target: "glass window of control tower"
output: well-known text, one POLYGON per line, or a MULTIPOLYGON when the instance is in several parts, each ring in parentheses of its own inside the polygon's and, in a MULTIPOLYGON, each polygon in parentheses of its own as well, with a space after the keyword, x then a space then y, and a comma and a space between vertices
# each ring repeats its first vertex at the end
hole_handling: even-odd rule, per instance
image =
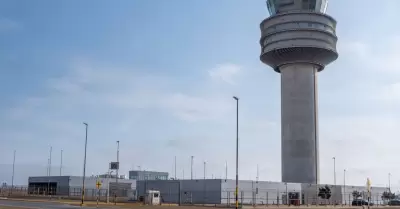
POLYGON ((326 12, 326 8, 327 6, 328 0, 267 0, 267 5, 270 15, 272 15, 289 11, 300 11, 298 10, 312 11, 324 13, 326 12))

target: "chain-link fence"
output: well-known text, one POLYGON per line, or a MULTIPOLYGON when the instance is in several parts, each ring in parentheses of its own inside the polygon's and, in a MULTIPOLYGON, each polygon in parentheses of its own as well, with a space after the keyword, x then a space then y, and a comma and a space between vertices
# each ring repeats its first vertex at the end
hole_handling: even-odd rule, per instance
MULTIPOLYGON (((343 194, 343 198, 336 198, 332 197, 334 194, 329 198, 317 197, 315 196, 318 194, 312 195, 302 192, 290 192, 262 191, 257 192, 255 191, 239 191, 238 196, 238 201, 240 205, 266 206, 271 205, 271 206, 288 205, 296 206, 305 205, 311 206, 312 205, 354 205, 367 204, 366 202, 368 202, 373 205, 388 205, 389 199, 382 198, 382 193, 378 193, 374 194, 368 199, 367 195, 360 197, 354 197, 352 193, 343 194), (361 200, 365 201, 364 203, 360 203, 360 199, 361 200), (353 200, 359 200, 359 201, 355 201, 353 200), (308 199, 305 198, 308 196, 308 199)), ((235 191, 226 191, 222 196, 221 203, 222 205, 233 206, 235 205, 235 191)))
MULTIPOLYGON (((371 194, 367 193, 363 187, 344 186, 308 185, 304 185, 295 188, 285 185, 283 187, 275 188, 260 188, 256 186, 250 189, 239 188, 238 197, 238 201, 240 205, 264 206, 275 205, 290 205, 297 206, 304 205, 352 205, 356 201, 363 200, 375 205, 387 205, 390 199, 394 199, 395 195, 388 197, 384 194, 388 190, 384 188, 372 188, 371 194)), ((155 190, 160 191, 162 203, 172 203, 184 205, 194 205, 198 204, 209 205, 220 205, 235 206, 235 190, 231 188, 221 188, 221 183, 210 179, 209 181, 186 181, 145 181, 137 183, 138 187, 135 189, 120 189, 110 186, 109 190, 104 188, 100 189, 89 188, 85 190, 85 200, 98 200, 104 202, 112 202, 116 201, 121 202, 127 201, 144 200, 148 190, 155 190)), ((36 197, 51 198, 80 199, 82 196, 82 188, 76 187, 60 187, 49 185, 45 187, 26 186, 0 187, 0 196, 7 197, 36 197)))
MULTIPOLYGON (((366 204, 366 202, 376 205, 384 205, 388 203, 388 200, 384 200, 383 194, 386 188, 372 188, 371 195, 368 199, 368 194, 365 190, 365 187, 324 185, 300 184, 295 184, 275 182, 263 182, 241 181, 239 184, 238 201, 240 205, 266 206, 271 205, 293 205, 297 206, 304 205, 351 205, 356 199, 358 204, 366 204)), ((144 197, 147 190, 155 190, 160 191, 162 202, 169 203, 174 203, 186 205, 205 204, 234 206, 236 202, 235 199, 235 185, 234 181, 214 180, 173 180, 169 181, 142 181, 137 183, 137 195, 144 197)))
MULTIPOLYGON (((82 199, 82 188, 74 187, 53 187, 49 185, 48 187, 23 186, 7 187, 0 187, 0 196, 5 197, 41 197, 50 198, 54 197, 66 199, 82 199)), ((109 190, 105 189, 95 189, 93 188, 85 189, 84 196, 85 200, 97 200, 106 202, 107 200, 111 202, 116 201, 115 197, 119 201, 131 201, 136 200, 136 195, 135 190, 131 189, 119 189, 111 187, 110 186, 109 190)))
MULTIPOLYGON (((281 191, 272 189, 268 190, 239 190, 238 197, 238 201, 240 205, 266 206, 271 205, 289 205, 296 206, 305 205, 309 206, 314 205, 368 205, 368 203, 375 206, 382 205, 387 205, 392 198, 385 198, 382 191, 377 192, 371 191, 371 194, 365 191, 352 190, 346 191, 332 189, 327 192, 319 188, 314 191, 310 190, 306 191, 281 191)), ((223 191, 221 197, 221 204, 231 206, 235 206, 235 191, 223 191)))

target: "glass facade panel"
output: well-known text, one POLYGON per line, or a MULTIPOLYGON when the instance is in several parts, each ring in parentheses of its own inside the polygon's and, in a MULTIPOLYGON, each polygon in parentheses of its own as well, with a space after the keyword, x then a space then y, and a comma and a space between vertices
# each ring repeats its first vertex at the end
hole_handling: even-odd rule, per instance
POLYGON ((129 177, 130 179, 143 180, 167 180, 168 178, 168 173, 164 172, 160 172, 146 171, 130 171, 129 173, 129 177))
POLYGON ((325 13, 327 8, 328 0, 267 0, 267 5, 270 15, 271 15, 292 11, 313 11, 318 12, 325 13))

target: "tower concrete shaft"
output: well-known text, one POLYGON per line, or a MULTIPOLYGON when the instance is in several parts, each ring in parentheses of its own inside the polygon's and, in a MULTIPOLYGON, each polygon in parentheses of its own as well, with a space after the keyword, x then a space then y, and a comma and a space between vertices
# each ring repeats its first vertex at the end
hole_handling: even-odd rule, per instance
POLYGON ((261 49, 260 60, 281 74, 281 127, 282 181, 300 183, 319 183, 318 118, 317 89, 317 73, 323 70, 325 66, 337 59, 338 55, 336 49, 337 38, 335 33, 336 27, 336 21, 325 13, 327 5, 327 0, 268 0, 267 4, 271 16, 261 22, 261 37, 260 41, 261 49))

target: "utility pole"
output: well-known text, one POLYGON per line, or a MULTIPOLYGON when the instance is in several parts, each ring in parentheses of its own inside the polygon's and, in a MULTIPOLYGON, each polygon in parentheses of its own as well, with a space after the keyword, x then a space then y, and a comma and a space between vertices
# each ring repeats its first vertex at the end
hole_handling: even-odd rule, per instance
POLYGON ((62 175, 62 171, 63 161, 63 151, 61 148, 61 152, 60 165, 60 177, 62 175))
POLYGON ((88 123, 84 123, 86 122, 82 123, 85 125, 85 132, 86 132, 85 136, 85 140, 84 155, 84 166, 83 171, 82 188, 81 201, 81 205, 82 207, 84 203, 85 187, 85 182, 86 166, 86 159, 87 147, 88 131, 88 123))
POLYGON ((391 184, 390 179, 391 181, 390 177, 391 179, 391 173, 388 173, 388 188, 390 193, 391 191, 391 184))

